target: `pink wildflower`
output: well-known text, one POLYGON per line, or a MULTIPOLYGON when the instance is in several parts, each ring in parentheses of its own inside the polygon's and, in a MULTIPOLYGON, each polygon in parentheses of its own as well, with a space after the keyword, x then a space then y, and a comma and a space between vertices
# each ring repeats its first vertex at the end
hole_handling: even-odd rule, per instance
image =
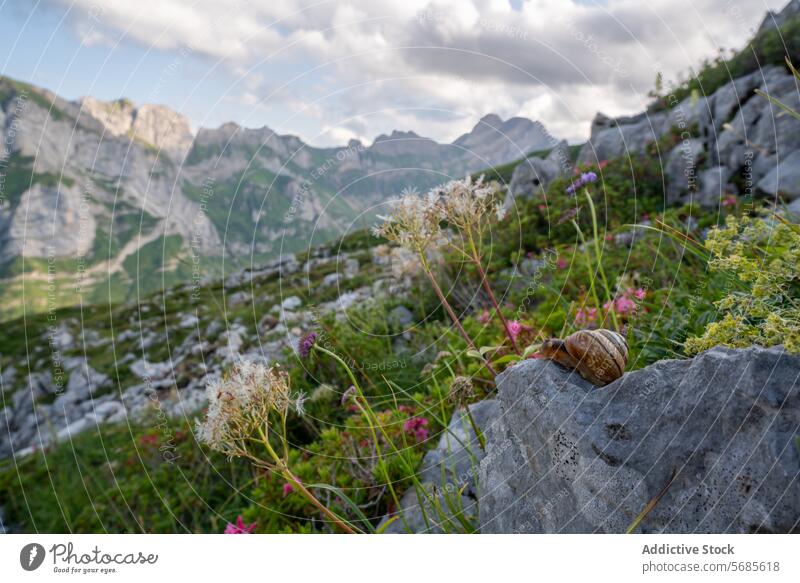
POLYGON ((568 265, 568 262, 563 258, 559 258, 556 264, 558 269, 561 270, 566 269, 568 265))
POLYGON ((287 482, 283 484, 283 496, 285 497, 289 495, 291 493, 295 491, 294 487, 291 483, 287 482))
POLYGON ((626 315, 635 311, 637 307, 636 303, 627 297, 623 297, 617 299, 615 303, 615 310, 621 314, 626 315))
POLYGON ((642 300, 645 298, 646 294, 646 290, 643 288, 639 288, 633 291, 633 293, 634 297, 638 300, 642 300))
POLYGON ((477 320, 482 324, 485 324, 489 322, 490 318, 490 314, 488 310, 484 309, 482 313, 478 316, 477 320))
POLYGON ((722 201, 722 206, 727 207, 732 207, 736 205, 737 201, 736 197, 732 195, 727 195, 722 201))
POLYGON ((508 322, 508 332, 515 341, 523 329, 523 325, 519 322, 515 320, 511 320, 513 321, 508 322))
POLYGON ((255 522, 249 525, 245 524, 241 515, 238 515, 236 521, 236 525, 230 523, 229 522, 224 531, 224 534, 252 534, 258 524, 255 522))
POLYGON ((597 321, 598 309, 590 306, 589 308, 581 309, 576 313, 575 320, 576 325, 586 325, 590 323, 597 321))
POLYGON ((139 439, 140 444, 144 446, 153 446, 153 447, 158 445, 158 436, 153 433, 147 433, 149 434, 142 435, 139 439))
POLYGON ((415 440, 419 442, 426 440, 429 434, 427 427, 429 423, 427 419, 423 417, 413 417, 405 421, 403 428, 406 433, 414 436, 415 440))

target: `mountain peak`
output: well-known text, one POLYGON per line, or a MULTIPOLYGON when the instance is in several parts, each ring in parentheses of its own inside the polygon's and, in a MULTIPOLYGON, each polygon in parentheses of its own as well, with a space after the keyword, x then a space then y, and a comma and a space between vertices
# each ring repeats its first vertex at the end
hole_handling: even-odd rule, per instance
POLYGON ((104 128, 107 133, 113 136, 132 136, 163 150, 176 159, 180 159, 190 148, 193 138, 188 118, 166 106, 153 104, 145 104, 137 107, 128 99, 120 99, 108 102, 88 96, 80 99, 76 102, 82 112, 97 120, 104 128))
POLYGON ((522 158, 530 152, 552 147, 554 142, 542 124, 522 117, 514 117, 504 121, 496 114, 491 113, 482 117, 470 132, 459 137, 452 143, 484 161, 484 167, 501 164, 505 161, 522 158))
POLYGON ((501 127, 504 123, 502 119, 498 115, 493 113, 489 113, 481 118, 476 125, 474 129, 476 129, 482 125, 484 125, 496 128, 501 127))

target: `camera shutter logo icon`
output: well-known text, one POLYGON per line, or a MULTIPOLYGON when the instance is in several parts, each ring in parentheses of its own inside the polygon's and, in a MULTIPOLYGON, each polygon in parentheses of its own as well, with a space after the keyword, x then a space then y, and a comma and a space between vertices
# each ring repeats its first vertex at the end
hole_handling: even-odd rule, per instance
POLYGON ((41 544, 35 543, 29 543, 23 547, 20 553, 20 563, 23 569, 27 571, 33 571, 40 567, 45 558, 45 549, 41 544))

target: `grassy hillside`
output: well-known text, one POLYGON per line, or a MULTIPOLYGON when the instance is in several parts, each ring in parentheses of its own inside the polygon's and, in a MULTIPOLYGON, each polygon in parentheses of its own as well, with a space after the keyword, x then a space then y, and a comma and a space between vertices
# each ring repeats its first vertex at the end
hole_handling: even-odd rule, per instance
MULTIPOLYGON (((566 196, 567 179, 557 181, 542 198, 520 201, 516 214, 494 224, 487 238, 489 277, 508 319, 521 324, 519 340, 523 345, 596 325, 617 326, 630 344, 629 371, 662 359, 686 357, 685 339, 701 336, 722 315, 717 303, 732 286, 730 274, 712 270, 702 243, 709 229, 742 212, 736 203, 710 213, 694 207, 663 208, 663 176, 654 156, 637 158, 611 161, 603 169, 593 168, 602 180, 588 191, 592 198, 566 196)), ((352 380, 339 365, 322 357, 300 362, 291 350, 283 355, 293 390, 308 394, 304 417, 289 417, 290 467, 307 484, 334 484, 340 495, 316 489, 339 514, 370 529, 396 507, 396 497, 415 485, 413 471, 424 453, 435 444, 456 405, 449 391, 455 375, 474 377, 473 401, 491 395, 494 383, 452 326, 427 281, 418 277, 410 289, 353 305, 344 317, 324 314, 312 326, 324 334, 331 348, 351 365, 385 434, 380 440, 381 462, 366 463, 375 444, 363 414, 340 400, 352 380), (400 305, 413 315, 413 325, 400 325, 388 315, 400 305), (407 429, 424 419, 424 433, 407 429), (353 500, 367 522, 345 500, 353 500)), ((88 430, 76 438, 19 460, 0 461, 0 493, 8 523, 22 531, 123 532, 219 532, 240 514, 260 532, 300 532, 325 530, 315 509, 280 477, 238 459, 231 461, 195 441, 192 417, 169 419, 148 417, 88 430)), ((174 385, 162 393, 165 400, 202 375, 204 366, 225 343, 219 332, 234 323, 244 329, 242 352, 287 334, 275 327, 273 306, 293 295, 301 299, 303 313, 388 277, 377 260, 376 245, 385 243, 359 231, 327 247, 298 254, 300 269, 281 278, 273 273, 243 282, 209 282, 198 291, 186 285, 145 297, 136 303, 58 310, 57 321, 90 341, 70 354, 87 356, 90 366, 113 379, 112 394, 139 382, 128 365, 144 355, 150 362, 174 362, 174 385), (359 261, 359 273, 332 286, 322 283, 348 259, 359 261), (207 346, 202 354, 179 352, 178 348, 195 332, 207 346), (188 328, 180 324, 189 313, 199 320, 188 328), (159 339, 145 348, 138 346, 142 336, 159 339), (230 302, 240 292, 248 298, 240 304, 230 302)), ((495 353, 498 370, 513 363, 501 326, 488 315, 488 300, 480 295, 477 272, 446 251, 435 267, 451 302, 463 317, 462 324, 478 345, 500 347, 495 353)), ((42 372, 51 364, 43 343, 49 321, 43 316, 7 322, 0 350, 0 367, 42 372)), ((151 243, 124 272, 158 272, 162 250, 178 243, 168 238, 151 243)), ((120 280, 110 284, 114 299, 130 298, 136 282, 120 280)), ((463 516, 448 526, 451 531, 474 531, 474 516, 463 516)), ((295 325, 307 330, 308 318, 295 325)), ((7 404, 14 391, 3 395, 7 404)))

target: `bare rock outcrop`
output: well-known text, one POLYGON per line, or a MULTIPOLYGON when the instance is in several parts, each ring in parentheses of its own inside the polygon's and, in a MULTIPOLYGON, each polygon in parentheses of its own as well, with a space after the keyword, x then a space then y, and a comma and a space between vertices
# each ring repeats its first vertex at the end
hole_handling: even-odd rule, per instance
POLYGON ((479 470, 481 532, 582 533, 623 533, 649 501, 666 487, 666 493, 638 528, 643 533, 703 533, 796 532, 800 526, 800 450, 796 441, 800 430, 800 358, 776 348, 751 347, 741 350, 715 348, 688 360, 665 360, 631 373, 600 389, 559 365, 543 360, 527 360, 499 376, 499 415, 488 427, 488 450, 479 470))

